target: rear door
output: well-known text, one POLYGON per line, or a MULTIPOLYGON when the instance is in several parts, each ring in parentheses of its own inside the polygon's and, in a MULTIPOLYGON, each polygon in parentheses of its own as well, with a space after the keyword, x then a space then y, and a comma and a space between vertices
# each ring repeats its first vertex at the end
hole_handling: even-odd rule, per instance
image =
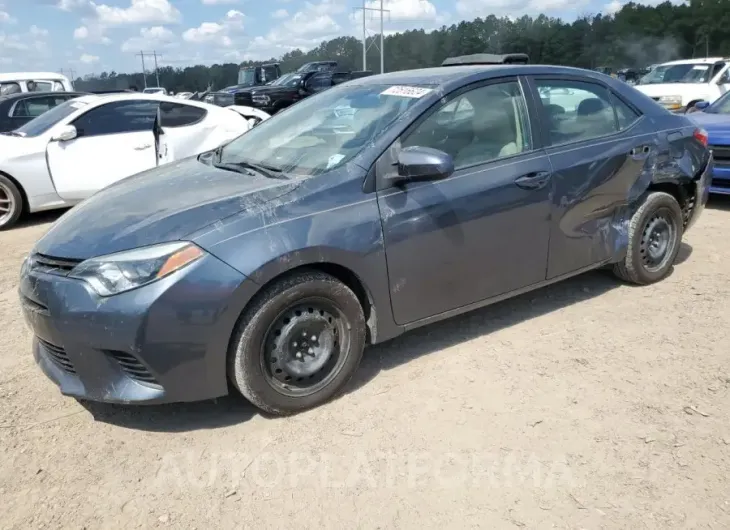
POLYGON ((589 268, 613 258, 617 252, 625 250, 628 240, 629 198, 636 199, 648 186, 651 173, 642 171, 657 158, 657 144, 651 121, 600 82, 567 76, 532 76, 530 80, 534 99, 542 114, 542 133, 553 170, 550 239, 547 280, 589 268))
POLYGON ((153 128, 158 102, 146 100, 125 100, 107 103, 93 108, 77 118, 72 124, 77 128, 77 138, 66 141, 51 141, 47 148, 47 160, 54 185, 59 196, 67 200, 80 200, 117 181, 137 173, 153 168, 157 165, 153 128))
POLYGON ((208 112, 204 109, 196 106, 180 103, 160 102, 160 119, 165 138, 175 156, 176 159, 188 157, 202 152, 207 137, 214 132, 217 124, 212 120, 206 120, 208 112))

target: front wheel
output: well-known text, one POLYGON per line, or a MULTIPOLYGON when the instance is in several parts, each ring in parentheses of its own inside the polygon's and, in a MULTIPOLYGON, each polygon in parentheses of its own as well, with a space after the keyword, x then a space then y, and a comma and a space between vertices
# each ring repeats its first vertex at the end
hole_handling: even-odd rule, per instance
POLYGON ((632 218, 629 225, 629 242, 625 259, 621 262, 614 265, 614 272, 620 279, 639 285, 651 284, 665 278, 670 272, 680 248, 683 232, 683 215, 677 200, 669 194, 662 192, 651 192, 632 218))
POLYGON ((23 199, 22 195, 13 181, 0 174, 0 231, 11 227, 17 222, 21 215, 23 210, 23 199))
POLYGON ((357 297, 348 287, 330 275, 315 271, 296 273, 274 284, 259 295, 251 308, 246 311, 238 324, 229 356, 229 375, 239 392, 257 407, 272 414, 283 415, 299 412, 322 404, 340 392, 355 372, 360 362, 365 344, 366 330, 363 310, 357 297))

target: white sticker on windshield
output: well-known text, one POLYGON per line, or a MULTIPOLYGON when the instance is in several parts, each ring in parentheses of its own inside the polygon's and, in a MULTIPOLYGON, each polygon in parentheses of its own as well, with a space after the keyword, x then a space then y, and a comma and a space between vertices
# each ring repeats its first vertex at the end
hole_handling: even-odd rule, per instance
POLYGON ((414 98, 421 98, 433 90, 428 88, 409 86, 405 86, 397 85, 396 86, 392 86, 382 92, 381 91, 381 95, 388 95, 405 97, 414 98))
POLYGON ((696 65, 691 69, 696 70, 703 70, 703 71, 708 69, 708 65, 696 65))
POLYGON ((334 154, 336 155, 331 155, 328 160, 327 166, 327 170, 328 169, 338 164, 341 160, 345 158, 345 155, 339 154, 334 154))

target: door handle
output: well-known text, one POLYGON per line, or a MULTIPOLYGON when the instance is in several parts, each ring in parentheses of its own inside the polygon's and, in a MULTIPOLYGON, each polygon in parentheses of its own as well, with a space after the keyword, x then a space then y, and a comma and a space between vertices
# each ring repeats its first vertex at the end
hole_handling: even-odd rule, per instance
POLYGON ((142 144, 144 145, 136 146, 134 149, 138 151, 144 150, 152 147, 152 144, 142 144))
POLYGON ((544 188, 550 180, 551 173, 546 171, 541 171, 539 172, 532 172, 517 178, 514 183, 522 189, 531 190, 538 190, 544 188))
POLYGON ((649 155, 651 148, 647 144, 643 146, 635 147, 631 149, 630 154, 632 157, 640 159, 645 157, 649 155))

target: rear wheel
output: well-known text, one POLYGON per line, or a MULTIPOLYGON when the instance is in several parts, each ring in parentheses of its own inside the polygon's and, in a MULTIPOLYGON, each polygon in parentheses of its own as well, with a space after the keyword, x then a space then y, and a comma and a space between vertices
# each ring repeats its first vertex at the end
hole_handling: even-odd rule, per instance
POLYGON ((0 175, 0 231, 11 227, 17 222, 21 215, 23 210, 23 198, 15 183, 3 175, 0 175))
POLYGON ((622 280, 641 285, 657 282, 668 275, 679 251, 683 232, 683 215, 679 205, 674 197, 664 192, 652 192, 632 217, 629 227, 629 243, 625 259, 614 266, 614 273, 622 280))
POLYGON ((357 369, 364 349, 366 330, 362 308, 355 294, 346 286, 333 277, 323 273, 313 271, 295 274, 276 283, 259 295, 251 308, 247 310, 238 325, 229 359, 229 375, 240 393, 258 407, 267 412, 280 415, 295 413, 322 404, 340 392, 357 369))

